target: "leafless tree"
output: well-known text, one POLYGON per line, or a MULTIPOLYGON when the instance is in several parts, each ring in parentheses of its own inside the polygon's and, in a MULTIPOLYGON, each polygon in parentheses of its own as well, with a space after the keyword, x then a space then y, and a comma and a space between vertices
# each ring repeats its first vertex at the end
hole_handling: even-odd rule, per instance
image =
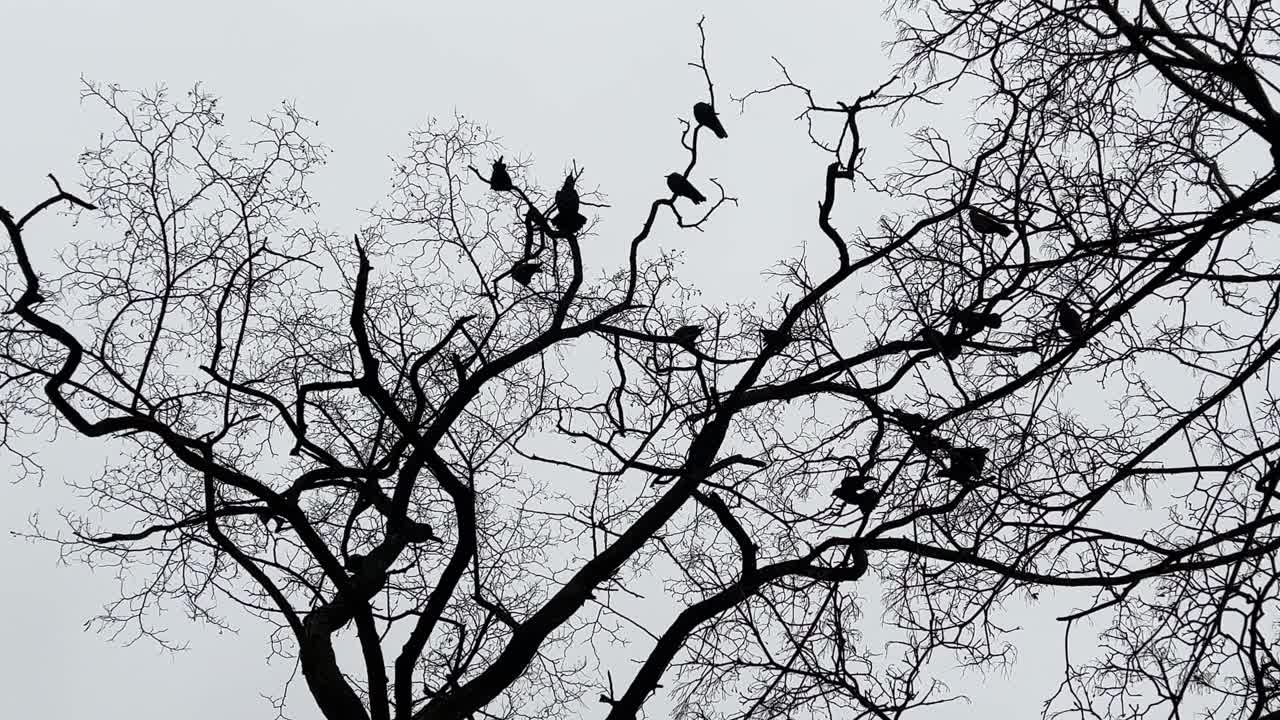
POLYGON ((84 93, 118 115, 119 128, 83 157, 84 191, 62 189, 21 216, 0 211, 12 252, 3 336, 5 430, 63 428, 132 445, 80 491, 110 528, 68 512, 66 531, 33 531, 94 566, 115 565, 136 581, 100 618, 105 627, 155 637, 162 604, 177 601, 205 623, 231 623, 214 606, 226 598, 277 626, 272 652, 296 658, 313 699, 329 720, 567 716, 598 700, 610 719, 634 718, 660 692, 687 718, 893 717, 952 701, 938 658, 989 669, 1014 656, 1000 610, 1009 598, 1075 588, 1090 599, 1063 621, 1069 640, 1083 620, 1104 621, 1099 651, 1076 656, 1046 712, 1125 717, 1207 708, 1214 717, 1280 718, 1274 619, 1279 422, 1269 374, 1280 340, 1272 325, 1280 273, 1265 241, 1280 184, 1280 118, 1271 105, 1276 14, 1267 4, 979 0, 965 10, 933 2, 899 6, 901 73, 858 97, 827 101, 780 66, 779 83, 718 102, 703 50, 698 63, 713 108, 799 101, 811 141, 829 153, 814 225, 824 250, 783 262, 775 276, 785 289, 760 315, 747 304, 695 309, 674 257, 654 251, 648 238, 661 223, 702 230, 732 198, 699 160, 699 143, 730 142, 690 119, 680 137, 689 162, 677 171, 709 199, 695 206, 675 195, 653 199, 631 239, 595 235, 591 220, 605 205, 586 168, 547 191, 481 127, 460 119, 416 132, 384 203, 354 239, 318 228, 305 182, 325 158, 290 105, 256 122, 257 136, 244 146, 226 138, 214 98, 198 87, 183 100, 88 83, 84 93), (866 120, 959 104, 959 88, 979 98, 961 134, 925 126, 915 133, 908 161, 880 175, 865 170, 866 120), (78 239, 59 276, 27 257, 41 213, 63 204, 115 233, 78 239), (626 263, 595 278, 584 266, 582 239, 629 244, 626 263), (836 201, 856 191, 896 209, 878 218, 840 217, 836 201), (664 627, 649 628, 639 587, 662 587, 675 608, 664 627), (608 664, 595 645, 629 638, 644 647, 638 664, 608 664))

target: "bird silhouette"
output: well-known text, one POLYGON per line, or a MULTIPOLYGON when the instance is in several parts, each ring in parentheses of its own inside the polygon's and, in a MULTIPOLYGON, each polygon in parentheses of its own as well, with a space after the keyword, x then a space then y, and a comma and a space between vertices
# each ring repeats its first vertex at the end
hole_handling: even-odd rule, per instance
POLYGON ((948 315, 961 324, 967 331, 974 332, 986 328, 997 329, 1001 327, 1002 321, 999 314, 992 312, 983 313, 970 309, 952 309, 948 315))
POLYGON ((922 328, 920 335, 924 342, 937 351, 946 359, 951 360, 958 358, 962 351, 962 340, 958 337, 944 334, 932 328, 922 328))
POLYGON ((571 172, 567 176, 562 186, 555 194, 555 203, 558 214, 570 216, 579 214, 580 199, 575 186, 576 180, 575 176, 571 172))
POLYGON ((949 477, 962 484, 972 484, 981 474, 987 458, 988 452, 986 448, 969 446, 971 447, 952 447, 949 453, 949 467, 938 473, 940 477, 949 477))
POLYGON ((666 176, 667 187, 678 197, 684 197, 688 198, 695 204, 699 204, 706 201, 706 197, 701 193, 682 175, 678 173, 672 173, 666 176))
POLYGON ((699 125, 704 126, 711 130, 718 138, 723 139, 727 138, 727 134, 712 105, 705 102, 697 102, 693 107, 694 117, 699 125))
POLYGON ((692 345, 702 331, 701 326, 695 325, 685 325, 678 328, 672 333, 672 337, 680 344, 688 346, 692 345))
POLYGON ((576 234, 586 225, 586 219, 582 214, 578 213, 568 214, 561 212, 556 215, 552 222, 560 230, 568 234, 576 234))
POLYGON ((900 410, 890 410, 891 413, 902 427, 909 431, 918 432, 923 432, 927 426, 931 421, 925 416, 915 413, 908 412, 900 410))
POLYGON ((1057 302, 1057 317, 1059 325, 1072 341, 1080 340, 1085 335, 1085 331, 1081 316, 1071 305, 1067 299, 1063 298, 1057 302))
POLYGON ((501 156, 493 162, 491 176, 489 183, 493 191, 498 192, 504 192, 511 191, 514 187, 512 180, 503 161, 503 157, 501 156))
POLYGON ((882 495, 874 490, 866 488, 867 483, 874 480, 868 476, 855 474, 844 477, 839 487, 832 492, 832 496, 847 504, 853 504, 858 506, 863 515, 868 515, 874 510, 882 495))
POLYGON ((974 208, 969 209, 969 219, 971 224, 975 231, 982 235, 997 234, 1003 237, 1007 236, 1012 232, 1009 227, 997 220, 986 212, 974 208))
POLYGON ((518 283, 523 286, 527 287, 530 283, 533 276, 541 271, 541 263, 528 260, 524 260, 515 264, 509 272, 510 276, 518 283))
POLYGON ((763 342, 766 347, 781 346, 788 344, 792 339, 789 333, 774 329, 764 328, 760 328, 760 334, 763 342))

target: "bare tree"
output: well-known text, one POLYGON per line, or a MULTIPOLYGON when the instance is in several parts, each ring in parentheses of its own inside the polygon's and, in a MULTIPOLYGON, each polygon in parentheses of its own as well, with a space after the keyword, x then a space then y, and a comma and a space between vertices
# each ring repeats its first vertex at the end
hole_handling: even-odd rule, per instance
POLYGON ((781 81, 736 99, 741 106, 793 92, 814 143, 829 153, 815 224, 824 248, 779 266, 780 297, 759 315, 746 305, 696 309, 675 261, 646 242, 659 223, 702 230, 732 198, 699 161, 699 143, 734 141, 705 125, 726 109, 700 56, 708 94, 680 137, 688 158, 627 239, 595 235, 592 219, 605 204, 583 168, 546 190, 480 126, 458 119, 416 132, 386 201, 354 239, 317 228, 305 184, 326 153, 306 137, 308 121, 287 105, 256 123, 257 136, 241 147, 226 138, 214 98, 198 88, 183 100, 88 83, 84 93, 119 115, 119 128, 83 157, 84 191, 57 191, 21 217, 0 211, 16 262, 4 326, 5 414, 133 446, 80 491, 112 528, 68 513, 68 533, 37 532, 89 563, 127 568, 138 582, 100 617, 105 626, 156 637, 157 606, 174 599, 207 623, 225 623, 214 602, 226 598, 277 626, 272 652, 296 658, 312 697, 329 720, 562 716, 598 699, 611 719, 634 718, 660 689, 683 717, 895 716, 954 700, 934 662, 941 656, 988 669, 1015 652, 999 610, 1010 597, 1072 587, 1093 594, 1064 625, 1105 618, 1100 652, 1071 658, 1061 691, 1046 711, 1125 717, 1209 707, 1215 716, 1278 717, 1274 630, 1278 421, 1269 373, 1276 351, 1277 257, 1250 244, 1274 220, 1280 123, 1271 104, 1276 14, 1266 3, 1087 5, 981 0, 963 11, 944 4, 900 7, 902 72, 859 97, 826 102, 780 65, 781 81), (953 88, 978 89, 966 138, 920 128, 905 163, 878 177, 864 170, 865 118, 927 109, 953 88), (37 217, 62 202, 116 230, 109 239, 82 238, 56 278, 26 255, 37 217), (837 197, 866 192, 901 210, 840 229, 837 197), (595 278, 584 265, 583 241, 628 243, 627 262, 595 278), (666 627, 648 628, 637 586, 660 583, 677 607, 666 627), (609 666, 592 647, 607 637, 644 643, 638 665, 609 666), (861 622, 870 589, 883 592, 884 628, 861 622))

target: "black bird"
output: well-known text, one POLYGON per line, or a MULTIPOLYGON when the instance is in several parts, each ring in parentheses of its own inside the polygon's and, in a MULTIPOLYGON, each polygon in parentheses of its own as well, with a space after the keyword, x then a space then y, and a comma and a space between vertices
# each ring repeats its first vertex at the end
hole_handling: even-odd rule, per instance
POLYGON ((401 535, 410 543, 419 543, 433 541, 439 541, 438 537, 434 535, 432 525, 410 520, 406 520, 404 525, 398 528, 401 535))
POLYGON ((982 235, 997 234, 1003 237, 1007 236, 1012 232, 1010 228, 985 212, 972 207, 969 211, 969 216, 970 222, 975 231, 982 235))
POLYGON ((766 347, 775 346, 782 346, 788 344, 792 339, 789 333, 774 329, 765 328, 761 328, 760 332, 762 340, 766 347))
POLYGON ((552 220, 552 224, 565 233, 572 235, 577 233, 586 225, 586 219, 581 213, 575 213, 569 214, 561 212, 552 220))
POLYGON ((555 203, 558 213, 563 215, 570 216, 578 214, 580 203, 580 199, 575 186, 576 178, 571 172, 567 176, 560 190, 555 193, 555 203))
POLYGON ((1057 317, 1059 325, 1064 332, 1074 341, 1081 339, 1085 333, 1081 315, 1073 308, 1068 300, 1064 298, 1057 302, 1057 317))
POLYGON ((699 204, 706 201, 706 197, 701 193, 682 175, 678 173, 672 173, 666 176, 667 187, 678 197, 684 197, 688 198, 695 204, 699 204))
POLYGON ((496 192, 503 192, 510 191, 515 187, 503 161, 503 157, 501 156, 493 162, 491 177, 489 181, 492 190, 496 192))
POLYGON ((1001 327, 1002 321, 999 314, 992 312, 984 313, 969 309, 954 309, 949 312, 950 317, 956 320, 968 331, 973 332, 986 328, 997 329, 1001 327))
POLYGON ((944 334, 932 328, 925 328, 920 331, 921 338, 932 348, 940 353, 945 359, 952 360, 958 358, 962 351, 962 340, 958 337, 944 334))
POLYGON ((533 261, 525 260, 515 264, 509 272, 510 276, 518 283, 523 286, 527 287, 531 281, 532 277, 541 271, 541 264, 533 261))
POLYGON ((930 422, 929 418, 919 414, 898 410, 890 410, 891 413, 902 427, 910 431, 917 432, 922 432, 930 422))
POLYGON ((685 325, 678 328, 672 333, 672 337, 679 343, 686 346, 691 346, 702 331, 701 326, 695 325, 685 325))
POLYGON ((693 107, 694 117, 698 124, 706 127, 712 131, 718 138, 723 139, 727 138, 727 134, 712 105, 705 102, 697 102, 693 107))
POLYGON ((856 504, 864 515, 869 515, 878 503, 881 496, 879 492, 866 488, 867 483, 874 479, 863 475, 849 475, 842 479, 840 486, 832 492, 832 496, 847 504, 856 504))
POLYGON ((912 437, 913 445, 923 453, 930 456, 933 453, 945 451, 949 453, 955 449, 950 442, 943 438, 937 436, 930 433, 924 432, 912 437))
POLYGON ((536 208, 531 206, 525 216, 525 222, 535 228, 542 229, 545 225, 545 219, 540 211, 536 208))
POLYGON ((949 477, 962 484, 972 484, 981 474, 987 458, 988 449, 979 447, 953 447, 949 453, 949 467, 939 473, 939 477, 949 477))

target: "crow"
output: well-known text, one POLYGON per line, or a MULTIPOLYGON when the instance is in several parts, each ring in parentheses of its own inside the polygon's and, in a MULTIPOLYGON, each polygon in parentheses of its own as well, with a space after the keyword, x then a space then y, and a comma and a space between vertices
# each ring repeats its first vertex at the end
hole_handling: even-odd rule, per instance
POLYGON ((518 283, 523 286, 527 287, 531 281, 532 277, 541 271, 541 264, 533 261, 525 260, 515 264, 509 272, 510 276, 518 283))
POLYGON ((1072 341, 1080 340, 1084 336, 1085 332, 1081 316, 1071 305, 1067 299, 1063 298, 1057 302, 1057 316, 1059 325, 1072 341))
POLYGON ((985 212, 972 207, 969 211, 969 218, 972 226, 980 235, 997 234, 1003 237, 1007 236, 1012 232, 1010 228, 985 212))
POLYGON ((678 197, 684 197, 688 198, 695 204, 699 204, 706 201, 706 197, 701 193, 682 175, 678 173, 672 173, 666 176, 667 187, 678 197))
POLYGON ((695 119, 699 125, 704 126, 711 130, 718 138, 723 139, 727 138, 727 134, 712 105, 704 102, 698 102, 693 106, 693 110, 695 119))
POLYGON ((514 187, 512 180, 508 173, 502 157, 500 156, 497 160, 493 162, 491 177, 489 181, 492 190, 496 192, 504 192, 511 191, 514 187))
POLYGON ((856 504, 864 515, 869 515, 878 503, 881 496, 879 492, 866 488, 867 482, 874 480, 868 476, 855 474, 847 476, 841 480, 840 486, 832 492, 832 496, 847 504, 856 504))
POLYGON ((951 360, 958 358, 962 351, 962 341, 958 337, 944 334, 932 328, 922 328, 920 335, 924 342, 937 351, 946 359, 951 360))
POLYGON ((555 195, 555 204, 558 214, 562 216, 571 217, 579 214, 580 199, 575 187, 576 178, 571 172, 566 178, 561 188, 555 195))
POLYGON ((976 331, 986 328, 997 329, 1001 327, 1002 321, 999 314, 992 312, 984 313, 969 309, 954 309, 949 312, 949 316, 956 320, 968 331, 976 331))
POLYGON ((701 326, 695 325, 685 325, 678 328, 672 333, 672 336, 680 345, 691 346, 702 331, 701 326))
POLYGON ((782 346, 788 344, 792 339, 789 334, 779 330, 766 328, 761 328, 760 332, 762 340, 766 347, 773 346, 782 346))
POLYGON ((979 447, 952 447, 949 453, 950 466, 939 473, 939 477, 949 477, 962 484, 972 484, 980 475, 987 459, 988 449, 979 447))

